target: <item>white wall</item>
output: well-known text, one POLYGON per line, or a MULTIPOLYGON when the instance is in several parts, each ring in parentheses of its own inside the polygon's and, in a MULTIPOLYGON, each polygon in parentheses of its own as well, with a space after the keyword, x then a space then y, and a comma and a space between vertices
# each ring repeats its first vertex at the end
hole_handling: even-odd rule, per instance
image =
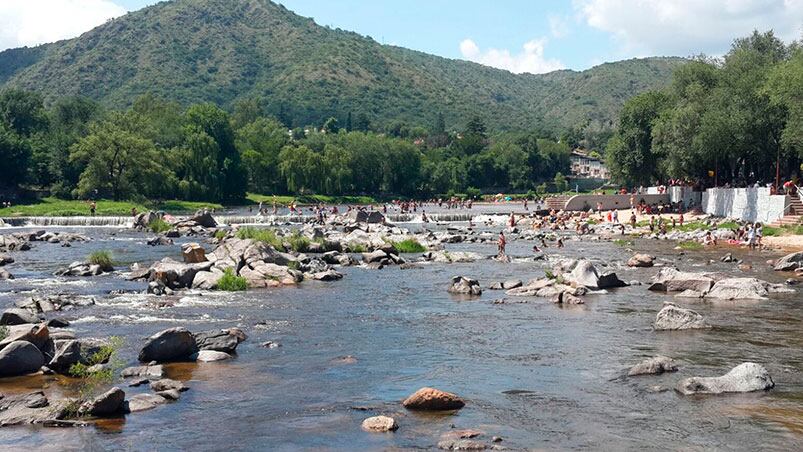
POLYGON ((707 190, 702 196, 702 206, 705 213, 717 216, 738 219, 746 221, 758 221, 764 223, 771 223, 781 218, 784 214, 787 204, 787 198, 783 195, 770 195, 770 188, 713 188, 707 190))

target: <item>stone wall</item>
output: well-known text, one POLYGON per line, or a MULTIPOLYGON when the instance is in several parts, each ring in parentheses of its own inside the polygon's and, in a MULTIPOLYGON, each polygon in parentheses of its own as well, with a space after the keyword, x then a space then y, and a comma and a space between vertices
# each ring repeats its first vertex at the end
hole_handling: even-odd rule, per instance
MULTIPOLYGON (((602 210, 625 209, 630 209, 630 200, 631 194, 619 195, 595 195, 576 195, 571 197, 566 203, 565 210, 572 211, 581 211, 591 209, 597 210, 597 203, 602 203, 602 210)), ((648 204, 669 203, 669 194, 636 194, 635 199, 636 205, 643 200, 648 204)))
POLYGON ((788 204, 787 196, 781 195, 770 195, 770 188, 713 188, 706 190, 702 197, 702 206, 705 213, 717 216, 749 221, 757 221, 765 223, 771 223, 783 217, 788 204))

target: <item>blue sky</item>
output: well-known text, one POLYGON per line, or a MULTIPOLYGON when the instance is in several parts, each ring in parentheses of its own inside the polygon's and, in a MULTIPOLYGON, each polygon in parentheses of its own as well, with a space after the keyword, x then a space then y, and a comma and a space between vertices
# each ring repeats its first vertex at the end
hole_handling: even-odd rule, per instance
MULTIPOLYGON (((580 0, 546 1, 412 0, 396 1, 358 0, 283 0, 285 6, 301 15, 314 18, 317 23, 369 35, 377 41, 406 47, 450 58, 462 58, 516 72, 540 73, 563 68, 581 70, 604 62, 644 56, 686 56, 702 53, 716 56, 725 53, 734 38, 749 34, 754 29, 772 29, 787 42, 803 36, 803 0, 580 0)), ((0 49, 36 44, 75 36, 109 19, 157 2, 153 0, 0 0, 0 49)))

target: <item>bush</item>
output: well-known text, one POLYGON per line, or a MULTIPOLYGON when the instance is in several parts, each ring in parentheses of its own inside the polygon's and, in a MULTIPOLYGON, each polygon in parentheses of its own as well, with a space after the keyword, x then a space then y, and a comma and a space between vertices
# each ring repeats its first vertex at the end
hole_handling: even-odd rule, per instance
POLYGON ((78 389, 79 397, 68 405, 66 409, 66 417, 70 418, 79 417, 79 407, 86 401, 96 396, 100 388, 104 387, 113 382, 115 376, 124 365, 123 361, 115 357, 124 344, 121 337, 110 337, 108 343, 100 347, 98 351, 88 357, 87 361, 74 364, 68 369, 68 375, 81 380, 78 389), (103 364, 99 369, 92 366, 103 364))
POLYGON ((411 238, 400 242, 393 242, 393 245, 399 253, 421 253, 426 251, 426 247, 425 247, 416 240, 411 238))
POLYGON ((470 187, 466 189, 466 196, 471 199, 478 199, 482 196, 481 190, 473 187, 470 187))
POLYGON ((349 243, 347 247, 348 251, 354 253, 363 253, 367 251, 366 247, 361 244, 357 243, 349 243))
POLYGON ((221 240, 225 238, 227 234, 228 233, 224 230, 217 230, 214 235, 214 238, 221 240))
POLYGON ((91 253, 88 257, 88 262, 93 265, 98 265, 102 268, 112 268, 114 263, 110 252, 106 250, 100 250, 91 253))
POLYGON ((0 341, 4 340, 7 337, 8 333, 8 329, 6 326, 2 325, 0 325, 0 341))
POLYGON ((629 247, 634 245, 634 242, 629 240, 619 239, 617 239, 613 242, 618 246, 625 247, 629 247))
POLYGON ((149 223, 148 227, 152 232, 157 234, 165 232, 171 229, 172 226, 161 218, 157 218, 149 223))
POLYGON ((279 251, 285 251, 283 243, 273 230, 251 227, 244 227, 237 230, 236 237, 240 239, 250 239, 262 242, 267 244, 279 251))
POLYGON ((224 291, 245 291, 247 288, 247 283, 246 278, 235 275, 235 274, 232 268, 227 268, 224 272, 224 274, 219 281, 217 285, 218 289, 224 291))
POLYGON ((311 241, 306 237, 298 231, 294 231, 292 235, 289 237, 288 242, 292 250, 298 252, 306 252, 309 248, 311 241))

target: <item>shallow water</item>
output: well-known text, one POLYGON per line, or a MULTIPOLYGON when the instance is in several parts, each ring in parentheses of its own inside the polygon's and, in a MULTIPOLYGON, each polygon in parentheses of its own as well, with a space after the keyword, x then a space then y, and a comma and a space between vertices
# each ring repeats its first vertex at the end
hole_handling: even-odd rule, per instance
MULTIPOLYGON (((67 248, 36 242, 33 251, 14 253, 17 262, 6 268, 19 279, 0 283, 0 308, 32 293, 74 293, 96 295, 98 305, 65 313, 78 337, 118 335, 126 338, 121 358, 132 365, 145 336, 179 324, 195 331, 240 325, 250 337, 238 347, 238 357, 226 363, 170 364, 169 377, 187 381, 190 390, 177 402, 84 429, 0 428, 0 445, 9 449, 82 450, 132 449, 137 450, 392 450, 433 448, 452 425, 503 437, 505 447, 547 449, 740 449, 794 450, 803 448, 803 306, 799 293, 752 303, 695 303, 646 291, 646 285, 621 288, 606 295, 586 296, 586 305, 561 307, 543 299, 506 297, 512 304, 492 304, 505 293, 486 289, 481 297, 464 301, 445 292, 450 276, 461 274, 477 278, 487 288, 493 281, 542 277, 544 263, 425 264, 419 269, 402 270, 395 266, 377 272, 356 267, 341 269, 346 278, 334 283, 305 282, 298 288, 256 290, 235 294, 201 293, 162 298, 134 294, 110 297, 109 290, 144 290, 145 284, 111 276, 82 279, 55 279, 52 271, 97 249, 110 249, 122 265, 151 262, 169 255, 180 259, 181 238, 171 247, 147 247, 144 234, 105 228, 81 228, 94 240, 67 248), (683 397, 671 390, 678 380, 692 375, 720 375, 744 361, 756 361, 767 367, 777 386, 769 392, 705 397, 683 397), (405 411, 399 401, 423 385, 455 392, 466 399, 467 407, 452 415, 422 415, 405 411), (664 300, 680 301, 707 316, 714 329, 688 332, 654 332, 651 325, 664 300), (680 361, 678 373, 626 379, 621 377, 631 365, 658 353, 680 361), (393 434, 370 434, 359 429, 363 418, 380 414, 395 416, 401 428, 393 434), (268 349, 259 345, 268 340, 282 343, 280 348, 268 349), (656 384, 671 389, 657 393, 647 390, 656 384)), ((617 272, 622 279, 647 281, 657 269, 626 269, 621 264, 633 253, 608 241, 567 241, 561 256, 594 258, 617 272)), ((726 249, 679 253, 667 242, 638 240, 633 249, 652 253, 684 270, 742 272, 717 260, 726 249)), ((69 392, 61 383, 43 377, 0 380, 0 394, 47 387, 46 392, 69 392)), ((746 274, 777 282, 785 276, 764 270, 773 253, 733 251, 757 269, 746 274)), ((460 244, 448 248, 494 254, 494 245, 460 244)), ((508 253, 525 256, 533 243, 514 240, 508 253)), ((122 386, 129 396, 148 389, 122 386)))

